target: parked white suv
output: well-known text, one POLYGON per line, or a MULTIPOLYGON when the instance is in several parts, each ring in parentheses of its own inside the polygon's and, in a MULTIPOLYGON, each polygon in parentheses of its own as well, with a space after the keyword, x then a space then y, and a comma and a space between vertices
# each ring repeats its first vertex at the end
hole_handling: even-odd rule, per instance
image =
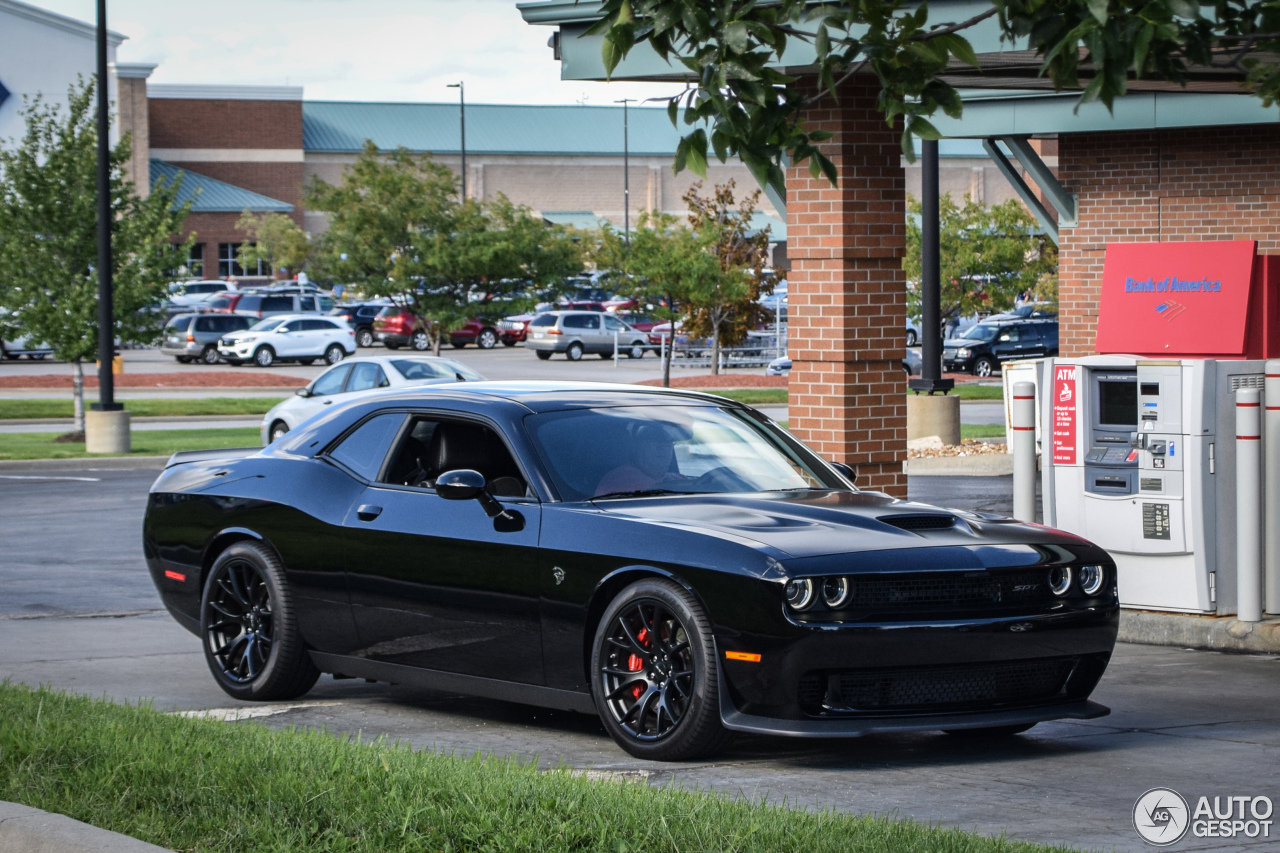
POLYGON ((356 352, 355 331, 339 318, 285 314, 271 317, 260 321, 246 330, 226 335, 218 341, 218 354, 231 365, 239 365, 251 360, 258 366, 267 367, 281 361, 293 361, 308 365, 321 358, 331 364, 335 364, 356 352))
POLYGON ((220 294, 236 289, 229 282, 221 280, 197 280, 199 281, 176 282, 169 284, 169 295, 166 306, 170 312, 192 309, 214 294, 220 294))
POLYGON ((324 372, 306 387, 298 390, 295 396, 280 402, 265 415, 260 430, 264 446, 274 441, 306 420, 336 403, 341 403, 353 398, 356 393, 381 388, 473 381, 483 381, 485 377, 460 362, 447 358, 422 355, 381 355, 358 357, 346 360, 324 372))

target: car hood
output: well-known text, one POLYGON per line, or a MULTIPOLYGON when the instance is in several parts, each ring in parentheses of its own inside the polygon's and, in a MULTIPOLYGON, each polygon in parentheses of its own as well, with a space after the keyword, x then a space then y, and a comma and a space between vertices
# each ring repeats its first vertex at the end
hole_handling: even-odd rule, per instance
POLYGON ((914 502, 897 500, 878 492, 852 492, 832 490, 810 490, 769 493, 700 495, 600 500, 593 502, 598 509, 656 525, 730 535, 754 541, 786 558, 808 558, 842 553, 952 546, 1082 542, 1078 537, 1044 527, 1027 525, 1000 517, 941 508, 914 502))
POLYGON ((975 347, 990 342, 973 339, 953 338, 942 341, 944 348, 975 347))

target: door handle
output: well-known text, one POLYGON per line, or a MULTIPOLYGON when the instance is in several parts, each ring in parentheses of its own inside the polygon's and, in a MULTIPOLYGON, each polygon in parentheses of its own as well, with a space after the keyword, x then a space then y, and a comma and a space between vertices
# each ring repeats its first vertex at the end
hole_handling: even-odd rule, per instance
POLYGON ((368 522, 372 521, 378 517, 382 511, 381 506, 367 505, 362 505, 357 508, 357 515, 360 520, 368 522))
POLYGON ((333 400, 327 400, 323 402, 323 405, 331 405, 333 402, 333 400))

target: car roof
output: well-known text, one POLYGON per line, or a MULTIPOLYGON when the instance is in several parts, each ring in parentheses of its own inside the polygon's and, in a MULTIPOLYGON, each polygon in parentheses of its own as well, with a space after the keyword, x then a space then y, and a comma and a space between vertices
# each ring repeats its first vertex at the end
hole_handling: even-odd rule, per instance
POLYGON ((652 406, 658 399, 676 405, 711 405, 744 408, 741 403, 705 393, 678 389, 610 383, 522 380, 486 380, 416 388, 382 389, 380 399, 384 402, 402 402, 408 405, 419 405, 441 395, 447 395, 454 399, 495 398, 519 404, 532 412, 544 412, 603 406, 652 406))
POLYGON ((315 320, 314 319, 328 320, 336 323, 336 319, 329 315, 313 313, 281 313, 261 318, 262 320, 289 321, 301 319, 315 320))

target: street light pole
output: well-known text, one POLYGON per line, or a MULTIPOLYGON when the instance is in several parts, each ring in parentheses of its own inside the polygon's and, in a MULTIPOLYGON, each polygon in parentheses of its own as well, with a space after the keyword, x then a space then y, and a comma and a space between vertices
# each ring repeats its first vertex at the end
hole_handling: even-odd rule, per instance
POLYGON ((97 24, 96 37, 97 59, 97 191, 98 247, 97 259, 99 307, 98 351, 99 401, 93 408, 99 411, 117 411, 123 407, 114 400, 113 360, 114 356, 114 325, 112 272, 113 268, 111 237, 112 233, 110 196, 109 131, 107 61, 106 0, 97 0, 97 24))
POLYGON ((465 115, 465 92, 464 82, 446 85, 450 88, 460 88, 460 130, 461 152, 461 200, 466 201, 467 170, 466 163, 465 115))
POLYGON ((629 246, 629 137, 628 105, 636 99, 620 99, 614 103, 621 103, 624 108, 624 238, 627 246, 629 246))
POLYGON ((908 380, 909 387, 917 393, 924 391, 931 395, 937 392, 945 394, 954 387, 954 380, 942 378, 942 335, 940 301, 940 215, 939 148, 937 140, 922 140, 922 267, 920 283, 922 302, 921 338, 922 350, 922 376, 908 380))

